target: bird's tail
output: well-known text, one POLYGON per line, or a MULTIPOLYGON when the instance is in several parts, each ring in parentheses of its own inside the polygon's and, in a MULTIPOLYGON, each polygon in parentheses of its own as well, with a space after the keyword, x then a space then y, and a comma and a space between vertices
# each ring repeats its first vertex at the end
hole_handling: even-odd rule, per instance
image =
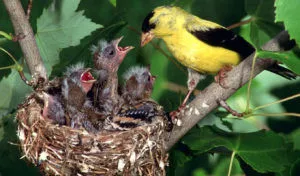
POLYGON ((267 69, 267 70, 279 75, 285 78, 290 80, 292 79, 296 79, 297 76, 300 76, 290 70, 281 66, 277 64, 275 64, 273 65, 267 69))

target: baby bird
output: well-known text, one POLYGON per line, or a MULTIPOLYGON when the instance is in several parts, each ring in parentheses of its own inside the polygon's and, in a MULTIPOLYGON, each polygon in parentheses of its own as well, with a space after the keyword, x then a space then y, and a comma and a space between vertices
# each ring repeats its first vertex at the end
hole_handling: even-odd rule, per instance
MULTIPOLYGON (((190 95, 197 85, 199 80, 203 79, 205 74, 215 74, 220 73, 215 78, 223 88, 222 78, 226 77, 225 72, 230 70, 234 66, 238 65, 241 61, 250 55, 255 51, 254 47, 241 37, 235 34, 231 31, 220 25, 213 22, 202 19, 189 13, 178 7, 172 6, 162 6, 156 8, 146 16, 142 24, 141 46, 143 46, 156 37, 162 39, 166 44, 170 51, 179 62, 188 68, 188 87, 189 91, 180 107, 184 107, 190 95)), ((293 79, 297 76, 289 70, 276 64, 267 69, 268 70, 288 79, 293 79)))
MULTIPOLYGON (((168 119, 162 107, 158 105, 155 101, 150 98, 153 89, 153 85, 155 81, 156 77, 151 75, 150 71, 150 67, 136 67, 138 66, 130 68, 124 75, 125 83, 122 93, 122 97, 124 100, 124 104, 122 108, 118 114, 111 117, 108 120, 111 126, 115 129, 123 130, 127 130, 132 128, 150 123, 154 120, 162 117, 164 121, 168 119)), ((167 121, 167 125, 169 126, 170 121, 167 121)))
POLYGON ((150 72, 150 67, 144 67, 134 66, 129 69, 123 76, 125 81, 125 84, 123 90, 122 96, 124 99, 126 104, 135 105, 138 101, 142 100, 149 99, 153 90, 153 86, 156 78, 156 76, 152 76, 150 72))
POLYGON ((106 40, 100 40, 97 46, 92 46, 91 49, 93 57, 95 69, 99 76, 95 85, 93 89, 94 98, 94 102, 101 112, 105 112, 109 114, 118 112, 118 109, 121 103, 120 101, 120 97, 118 93, 118 79, 117 72, 119 67, 127 53, 133 48, 132 46, 122 47, 118 46, 118 45, 122 39, 122 37, 109 42, 104 41, 106 40))
POLYGON ((56 123, 60 125, 64 125, 66 124, 64 108, 62 104, 62 101, 60 96, 56 95, 52 95, 42 91, 44 103, 44 107, 42 113, 43 117, 45 117, 51 119, 56 123))
POLYGON ((68 68, 64 75, 65 77, 62 84, 62 94, 68 117, 67 120, 67 124, 73 128, 79 128, 82 126, 88 131, 95 132, 98 130, 88 121, 89 112, 93 112, 92 106, 90 102, 87 97, 87 92, 91 90, 94 82, 96 81, 90 72, 91 68, 85 68, 81 63, 74 66, 68 68))

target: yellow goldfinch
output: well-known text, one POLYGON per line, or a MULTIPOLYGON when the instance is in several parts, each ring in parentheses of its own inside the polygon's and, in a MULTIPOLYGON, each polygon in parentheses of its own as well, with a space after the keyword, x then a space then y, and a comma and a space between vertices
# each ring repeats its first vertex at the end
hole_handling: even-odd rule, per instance
MULTIPOLYGON (((255 50, 252 45, 236 34, 222 26, 213 22, 201 19, 200 18, 189 13, 178 7, 170 6, 162 6, 156 8, 145 17, 142 26, 141 46, 145 45, 155 37, 160 38, 165 42, 168 48, 177 60, 188 68, 188 87, 189 91, 181 106, 184 107, 191 93, 198 84, 199 80, 203 79, 205 74, 219 74, 217 78, 220 84, 224 77, 224 72, 230 70, 231 66, 234 66, 238 64, 245 58, 254 52, 255 50)), ((267 69, 288 79, 293 79, 297 76, 289 70, 276 64, 273 66, 267 69)))

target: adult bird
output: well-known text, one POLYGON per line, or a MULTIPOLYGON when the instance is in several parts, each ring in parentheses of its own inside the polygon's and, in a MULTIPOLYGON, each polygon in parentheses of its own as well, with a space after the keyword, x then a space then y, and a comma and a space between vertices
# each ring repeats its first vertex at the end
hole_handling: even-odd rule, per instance
MULTIPOLYGON (((224 88, 223 78, 226 77, 226 71, 229 71, 232 67, 237 65, 244 59, 255 51, 252 45, 236 34, 222 26, 213 22, 202 19, 189 13, 178 7, 172 6, 161 6, 156 8, 146 16, 142 24, 141 46, 143 46, 154 38, 161 38, 166 44, 168 48, 175 58, 182 64, 188 68, 188 92, 180 108, 184 107, 190 95, 197 85, 200 80, 204 78, 204 75, 211 74, 218 74, 215 78, 218 83, 224 88)), ((268 70, 288 79, 293 79, 297 76, 289 70, 276 64, 275 64, 268 68, 268 70)))

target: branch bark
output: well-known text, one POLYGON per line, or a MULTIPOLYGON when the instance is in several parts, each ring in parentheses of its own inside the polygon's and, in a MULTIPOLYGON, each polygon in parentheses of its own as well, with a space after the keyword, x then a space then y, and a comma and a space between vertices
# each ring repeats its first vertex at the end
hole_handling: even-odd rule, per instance
POLYGON ((14 28, 15 34, 16 35, 22 34, 25 35, 25 38, 18 40, 22 50, 26 62, 30 72, 34 77, 36 76, 40 76, 47 80, 47 75, 45 67, 38 49, 34 35, 33 31, 22 6, 19 0, 3 0, 3 1, 8 12, 12 23, 14 28))
MULTIPOLYGON (((172 132, 169 139, 166 143, 166 148, 168 150, 195 125, 213 110, 219 106, 218 100, 225 100, 229 98, 233 94, 241 87, 249 81, 250 77, 252 62, 254 55, 254 53, 234 68, 228 73, 228 77, 225 79, 226 85, 230 85, 228 89, 222 88, 219 84, 215 83, 211 84, 206 88, 192 101, 181 115, 180 120, 182 120, 182 123, 180 127, 176 126, 172 132)), ((290 40, 287 32, 283 31, 263 46, 263 50, 276 51, 284 50, 284 46, 289 43, 290 40)), ((261 59, 257 58, 254 69, 254 77, 267 68, 272 65, 276 61, 269 59, 261 59)))

